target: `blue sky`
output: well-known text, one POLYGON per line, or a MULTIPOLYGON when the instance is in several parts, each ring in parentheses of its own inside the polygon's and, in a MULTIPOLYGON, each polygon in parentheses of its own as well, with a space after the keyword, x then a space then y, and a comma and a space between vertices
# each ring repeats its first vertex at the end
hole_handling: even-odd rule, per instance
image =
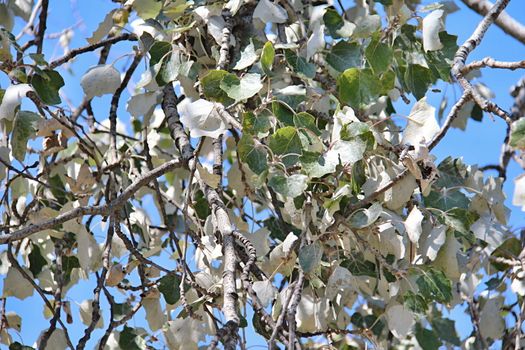
MULTIPOLYGON (((440 159, 450 155, 464 158, 465 163, 483 165, 497 162, 499 158, 501 143, 505 135, 506 127, 498 117, 493 121, 486 115, 481 123, 470 120, 466 132, 453 128, 433 153, 440 159)), ((74 26, 75 34, 70 45, 71 49, 86 45, 85 38, 89 37, 107 12, 117 6, 109 0, 51 0, 47 34, 56 33, 68 27, 74 26)), ((489 56, 499 60, 519 60, 525 58, 525 46, 505 34, 494 25, 489 31, 480 47, 471 54, 469 61, 489 56)), ((43 319, 40 299, 34 296, 22 302, 9 300, 7 309, 16 311, 23 316, 23 343, 30 345, 35 341, 40 329, 47 326, 48 322, 43 319)), ((521 71, 509 71, 484 69, 481 81, 491 88, 496 96, 494 101, 508 111, 513 101, 509 94, 509 87, 518 81, 525 73, 521 71)), ((72 64, 73 72, 61 71, 66 83, 63 96, 72 101, 73 105, 78 105, 82 98, 82 92, 78 82, 83 73, 98 60, 97 53, 88 53, 72 64)), ((458 43, 462 43, 471 34, 481 17, 457 2, 461 10, 447 17, 446 28, 448 32, 459 36, 458 43)), ((512 210, 510 224, 514 227, 525 227, 525 217, 520 209, 511 205, 511 198, 514 188, 513 179, 523 171, 511 161, 505 186, 508 199, 508 205, 512 210)), ((520 22, 525 23, 525 1, 513 0, 508 7, 508 12, 520 22)), ((92 291, 92 283, 87 281, 72 289, 68 296, 70 300, 80 302, 86 297, 85 290, 92 291)), ((61 56, 63 52, 56 39, 50 39, 45 42, 45 50, 47 60, 61 56)), ((95 99, 93 105, 96 115, 103 116, 109 112, 110 95, 95 99)), ((117 58, 129 52, 130 45, 122 43, 116 45, 112 50, 108 62, 112 62, 117 58)), ((457 327, 463 336, 469 328, 469 320, 455 313, 458 318, 457 327)), ((130 95, 126 91, 122 96, 119 112, 119 118, 126 119, 125 102, 130 95)), ((438 107, 442 93, 428 92, 428 101, 438 107)), ((460 96, 459 86, 448 86, 447 94, 460 96)), ((407 115, 411 106, 398 108, 398 113, 407 115)), ((82 333, 83 329, 71 329, 75 340, 82 333)), ((143 314, 139 314, 131 323, 142 324, 143 314)), ((124 58, 117 63, 117 69, 126 65, 128 59, 124 58)), ((250 345, 262 345, 264 341, 249 336, 254 341, 250 345)), ((5 77, 0 77, 0 85, 5 88, 5 77)), ((14 32, 18 34, 20 23, 15 28, 14 32)))

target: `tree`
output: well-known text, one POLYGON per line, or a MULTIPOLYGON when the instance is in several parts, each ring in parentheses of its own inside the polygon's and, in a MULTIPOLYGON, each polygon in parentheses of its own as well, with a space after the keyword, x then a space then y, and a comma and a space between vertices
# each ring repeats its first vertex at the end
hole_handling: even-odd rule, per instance
MULTIPOLYGON (((269 348, 312 349, 328 344, 330 349, 437 349, 441 346, 485 349, 491 346, 512 349, 525 347, 522 325, 525 293, 524 234, 509 226, 502 188, 512 159, 525 169, 525 79, 512 88, 513 106, 501 106, 492 101, 490 90, 480 82, 480 69, 525 69, 525 61, 469 60, 491 25, 497 25, 521 43, 525 43, 525 28, 504 11, 509 1, 462 1, 483 16, 464 44, 445 30, 445 16, 459 8, 451 1, 424 6, 417 0, 358 1, 354 4, 280 0, 183 1, 179 0, 117 0, 83 47, 69 48, 75 26, 58 33, 64 53, 58 59, 48 47, 55 35, 47 35, 54 1, 9 0, 0 3, 0 67, 3 74, 0 91, 1 271, 3 278, 0 341, 11 349, 49 348, 150 349, 244 348, 266 341, 269 348), (480 167, 449 157, 438 162, 431 151, 445 139, 450 127, 465 128, 468 119, 480 120, 485 114, 503 120, 508 129, 498 164, 480 167), (449 311, 463 308, 472 321, 472 331, 459 335, 449 311), (448 84, 461 90, 459 97, 445 95, 438 112, 426 97, 448 84), (20 317, 18 300, 26 300, 34 310, 34 320, 20 317), (27 339, 28 328, 40 329, 38 339, 27 339), (401 119, 397 111, 408 107, 412 110, 401 119), (73 102, 81 90, 81 103, 73 102)), ((514 205, 525 207, 525 176, 515 179, 514 205)))

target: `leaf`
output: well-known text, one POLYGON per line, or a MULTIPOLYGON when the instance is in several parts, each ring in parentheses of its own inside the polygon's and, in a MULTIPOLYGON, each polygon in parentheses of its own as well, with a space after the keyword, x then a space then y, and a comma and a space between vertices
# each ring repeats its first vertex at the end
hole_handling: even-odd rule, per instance
POLYGON ((301 113, 294 114, 293 117, 293 122, 296 128, 306 130, 312 132, 317 136, 321 135, 321 132, 317 126, 315 117, 310 114, 306 112, 299 112, 301 113))
POLYGON ((60 104, 61 100, 59 95, 59 91, 65 84, 63 79, 59 73, 53 70, 43 70, 41 74, 35 74, 32 78, 31 83, 35 90, 38 94, 42 101, 47 104, 53 105, 60 104))
POLYGON ((422 232, 422 221, 424 217, 420 210, 415 205, 410 212, 407 218, 404 223, 405 228, 408 236, 411 242, 417 244, 417 243, 422 232))
POLYGON ((15 119, 15 112, 17 107, 21 105, 22 98, 26 97, 27 92, 34 91, 30 85, 26 84, 20 84, 16 85, 10 85, 5 91, 2 98, 0 106, 0 120, 4 119, 11 120, 15 119))
MULTIPOLYGON (((92 320, 93 300, 89 299, 85 299, 82 303, 79 304, 79 312, 80 318, 83 324, 87 326, 91 324, 92 320)), ((99 321, 96 323, 95 328, 103 328, 103 317, 100 317, 99 321)))
POLYGON ((32 244, 31 252, 30 252, 28 256, 29 264, 29 269, 31 272, 33 276, 38 277, 38 274, 42 271, 43 267, 47 265, 47 261, 42 255, 39 246, 35 244, 32 244))
POLYGON ((431 320, 432 327, 437 334, 440 339, 447 342, 457 346, 461 345, 460 339, 458 338, 455 326, 455 321, 445 318, 436 317, 431 320))
POLYGON ((128 100, 127 104, 126 109, 133 117, 138 118, 141 116, 145 116, 153 112, 154 109, 157 104, 157 100, 159 96, 159 92, 144 92, 146 93, 141 93, 133 96, 128 100))
POLYGON ((275 56, 275 50, 272 43, 268 40, 263 47, 260 60, 263 70, 267 73, 271 71, 273 64, 273 63, 275 56))
POLYGON ((143 350, 147 349, 146 340, 141 336, 136 333, 136 329, 129 327, 125 325, 123 329, 120 333, 119 340, 118 342, 120 347, 127 350, 143 350))
POLYGON ((271 280, 267 279, 263 281, 255 281, 253 284, 253 288, 263 307, 267 307, 275 298, 278 292, 276 287, 273 286, 271 280))
POLYGON ((360 229, 365 228, 371 225, 378 219, 380 215, 383 211, 381 204, 375 201, 369 208, 362 208, 357 210, 350 215, 349 222, 352 228, 360 229))
POLYGON ((156 81, 159 86, 163 86, 177 79, 179 75, 185 70, 191 69, 192 62, 188 61, 184 62, 180 51, 174 51, 170 54, 168 54, 162 59, 162 63, 158 72, 156 76, 156 81))
POLYGON ((238 143, 238 147, 237 151, 239 152, 240 159, 247 164, 252 171, 256 174, 259 175, 268 169, 267 156, 267 152, 263 145, 260 144, 248 135, 244 134, 238 143), (257 145, 254 143, 257 142, 257 145))
POLYGON ((163 6, 163 2, 158 0, 135 0, 133 3, 133 7, 137 13, 139 17, 145 20, 152 18, 156 18, 163 6))
POLYGON ((263 134, 267 133, 270 129, 272 125, 271 119, 271 115, 267 112, 263 111, 256 113, 250 111, 244 113, 242 118, 243 132, 248 133, 254 135, 263 134))
POLYGON ((217 111, 217 108, 214 103, 201 99, 194 102, 190 102, 186 98, 183 102, 179 103, 178 108, 181 117, 180 120, 190 131, 190 136, 195 138, 205 136, 213 138, 217 138, 225 132, 227 128, 227 125, 217 111))
POLYGON ((525 150, 525 118, 520 118, 519 120, 515 121, 511 124, 511 129, 509 145, 512 147, 517 148, 523 150, 525 150))
POLYGON ((362 59, 361 46, 356 43, 349 43, 345 41, 340 41, 332 47, 330 51, 326 56, 326 61, 335 69, 340 72, 342 72, 349 68, 356 67, 360 68, 362 59))
POLYGON ((257 56, 255 52, 255 48, 252 40, 250 40, 250 43, 242 50, 240 59, 238 60, 233 68, 235 70, 242 70, 252 65, 256 62, 258 57, 257 56))
POLYGON ((404 81, 406 85, 408 91, 412 93, 418 101, 419 100, 426 96, 425 95, 429 86, 433 83, 433 78, 430 70, 427 68, 418 64, 409 64, 405 72, 404 77, 404 81))
POLYGON ((403 296, 404 305, 413 312, 421 314, 426 314, 427 308, 428 310, 428 305, 426 301, 422 296, 411 291, 407 291, 403 296))
POLYGON ((393 58, 393 52, 389 45, 385 44, 380 41, 381 37, 381 33, 377 33, 373 35, 372 40, 366 48, 365 53, 366 58, 372 69, 376 74, 385 72, 390 66, 393 58))
POLYGON ((435 116, 435 108, 426 102, 426 98, 421 98, 413 107, 408 118, 408 122, 403 134, 402 143, 415 146, 422 142, 430 142, 439 131, 440 129, 435 116))
POLYGON ((115 10, 111 10, 113 11, 108 12, 104 18, 102 22, 100 22, 97 28, 89 38, 86 38, 87 42, 91 45, 92 45, 98 42, 108 35, 114 24, 113 19, 113 15, 115 12, 115 10))
POLYGON ((111 65, 97 65, 99 66, 92 67, 86 72, 82 78, 80 83, 83 89, 87 99, 91 99, 96 96, 101 96, 105 94, 113 94, 119 87, 121 83, 120 73, 111 65))
POLYGON ((224 76, 220 83, 220 88, 227 93, 228 97, 232 98, 237 102, 248 99, 256 94, 261 90, 263 86, 261 82, 260 75, 256 73, 245 73, 240 80, 235 74, 229 74, 224 76))
POLYGON ((350 271, 352 275, 357 276, 362 276, 377 277, 376 269, 376 265, 372 262, 368 260, 366 260, 361 252, 359 252, 342 261, 340 266, 346 268, 350 271))
POLYGON ((440 42, 439 33, 444 29, 444 25, 443 20, 444 10, 439 9, 432 12, 423 19, 422 26, 422 30, 423 46, 425 51, 435 51, 441 49, 444 45, 440 42))
POLYGON ((387 308, 386 313, 386 318, 388 323, 388 327, 391 332, 396 338, 401 339, 405 338, 411 330, 411 329, 415 322, 412 312, 402 305, 394 305, 387 308))
POLYGON ((316 67, 314 64, 307 62, 307 60, 290 49, 285 49, 285 57, 287 62, 294 71, 299 74, 307 78, 314 78, 316 71, 316 67))
POLYGON ((308 183, 308 176, 301 174, 296 174, 289 176, 285 176, 278 174, 279 175, 274 175, 269 179, 268 184, 270 186, 278 193, 279 193, 286 197, 294 198, 302 194, 306 190, 308 183))
POLYGON ((19 111, 16 115, 14 122, 13 128, 13 132, 11 140, 11 148, 13 157, 22 162, 24 161, 27 147, 27 143, 30 138, 35 136, 37 129, 38 121, 42 118, 38 114, 28 111, 19 111))
POLYGON ((283 103, 279 101, 273 101, 272 104, 272 111, 273 113, 281 123, 287 126, 291 126, 295 125, 293 118, 295 114, 295 113, 290 107, 283 103))
POLYGON ((222 103, 226 106, 234 102, 221 87, 221 82, 224 77, 230 75, 236 76, 227 72, 223 70, 213 70, 200 79, 204 94, 207 99, 218 102, 222 103))
POLYGON ((219 185, 221 178, 221 176, 216 174, 211 173, 209 170, 204 167, 199 163, 197 163, 196 168, 199 178, 205 183, 212 188, 217 188, 219 185))
POLYGON ((298 158, 302 153, 302 144, 297 131, 294 127, 289 126, 279 129, 270 137, 269 142, 269 146, 273 153, 277 155, 281 156, 282 162, 288 167, 293 165, 297 162, 298 158))
POLYGON ((337 79, 337 84, 340 101, 355 109, 358 109, 374 101, 379 96, 381 89, 381 85, 370 69, 365 69, 351 68, 344 71, 337 79))
POLYGON ((14 342, 9 345, 9 350, 34 350, 34 348, 29 346, 23 345, 22 344, 18 342, 14 342))
POLYGON ((332 38, 336 39, 341 37, 338 32, 344 25, 345 24, 343 19, 338 12, 334 9, 329 7, 326 11, 323 16, 323 20, 332 38))
POLYGON ((288 17, 286 10, 278 4, 270 2, 269 0, 260 0, 257 5, 253 13, 253 18, 258 18, 264 23, 284 23, 287 21, 288 17))
POLYGON ((322 246, 317 242, 307 245, 303 246, 299 251, 299 263, 305 273, 309 273, 314 271, 320 264, 323 253, 322 246))
MULTIPOLYGON (((17 268, 11 266, 8 270, 7 275, 3 280, 3 298, 13 296, 18 299, 23 300, 33 295, 34 289, 30 282, 26 280, 17 268)), ((33 278, 30 271, 26 271, 30 278, 33 278)))
POLYGON ((447 188, 443 188, 440 192, 432 191, 430 193, 424 200, 426 206, 436 208, 445 211, 456 208, 468 209, 470 202, 467 196, 458 190, 448 190, 447 188))
POLYGON ((523 209, 525 206, 525 176, 523 175, 517 177, 514 181, 514 192, 512 202, 512 204, 516 206, 521 206, 523 209))
POLYGON ((438 350, 441 345, 441 343, 438 338, 436 334, 431 330, 423 328, 418 322, 416 328, 415 335, 419 345, 420 345, 423 350, 438 350))
POLYGON ((163 277, 159 280, 158 287, 159 291, 163 294, 165 300, 167 304, 174 305, 179 301, 180 297, 180 276, 173 274, 171 275, 167 275, 163 277))
MULTIPOLYGON (((521 250, 522 250, 520 240, 515 237, 511 237, 503 242, 500 246, 493 251, 491 255, 493 257, 498 258, 498 257, 512 260, 517 259, 520 254, 521 250)), ((503 263, 499 263, 491 260, 492 265, 499 271, 507 271, 510 266, 503 263)))
POLYGON ((436 301, 442 303, 447 303, 451 301, 452 297, 452 286, 450 280, 447 279, 443 272, 431 268, 424 272, 416 281, 420 294, 428 301, 436 301))
POLYGON ((168 57, 168 53, 173 50, 172 49, 172 44, 166 41, 155 41, 152 45, 149 50, 150 58, 150 67, 153 66, 157 65, 159 62, 163 61, 164 58, 168 57))
POLYGON ((327 174, 330 174, 334 172, 338 163, 334 163, 319 153, 315 152, 311 152, 303 151, 303 153, 299 159, 301 163, 302 169, 310 178, 318 178, 322 177, 327 174))

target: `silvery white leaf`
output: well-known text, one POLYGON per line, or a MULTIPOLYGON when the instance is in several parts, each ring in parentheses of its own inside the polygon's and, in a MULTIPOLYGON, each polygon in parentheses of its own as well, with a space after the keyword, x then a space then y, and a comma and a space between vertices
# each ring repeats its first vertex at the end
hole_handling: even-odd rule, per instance
POLYGON ((264 24, 269 22, 274 23, 285 23, 288 17, 286 10, 281 6, 274 3, 269 0, 260 0, 257 5, 253 13, 253 18, 259 18, 264 24))
POLYGON ((117 90, 121 83, 121 77, 119 71, 111 65, 99 65, 89 69, 82 78, 80 83, 87 98, 91 99, 96 96, 101 96, 105 94, 112 94, 117 90))
POLYGON ((28 84, 19 84, 17 85, 10 85, 5 91, 2 101, 0 105, 0 120, 2 119, 13 120, 15 116, 15 109, 21 104, 22 98, 26 97, 27 92, 35 90, 28 84))
POLYGON ((444 11, 440 9, 432 12, 423 19, 422 30, 423 42, 423 46, 425 51, 433 51, 441 49, 443 46, 439 38, 439 32, 444 29, 443 17, 444 11))
POLYGON ((190 131, 190 135, 195 138, 203 136, 214 138, 216 138, 224 133, 227 129, 227 125, 217 112, 216 109, 215 104, 204 99, 200 99, 194 102, 186 102, 184 101, 178 105, 178 110, 181 116, 181 121, 190 131))

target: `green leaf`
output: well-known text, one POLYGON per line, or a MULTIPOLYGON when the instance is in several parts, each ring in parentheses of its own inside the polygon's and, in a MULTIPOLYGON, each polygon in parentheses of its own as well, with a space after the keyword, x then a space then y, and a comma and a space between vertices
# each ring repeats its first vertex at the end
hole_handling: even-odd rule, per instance
POLYGON ((272 111, 279 121, 283 123, 286 126, 291 126, 295 125, 293 118, 295 114, 295 112, 289 108, 286 104, 282 103, 279 101, 273 101, 272 104, 272 111))
POLYGON ((447 342, 457 346, 461 345, 460 339, 458 337, 455 327, 455 322, 446 318, 436 317, 431 320, 432 327, 437 334, 440 339, 447 342))
POLYGON ((300 158, 301 165, 304 172, 311 178, 319 178, 323 176, 334 172, 337 164, 335 164, 329 160, 319 153, 313 152, 304 151, 300 158))
POLYGON ((307 78, 314 78, 316 71, 316 67, 314 64, 307 62, 305 58, 297 55, 295 52, 289 49, 285 49, 285 57, 287 62, 294 71, 299 74, 307 78))
POLYGON ((463 185, 467 176, 467 169, 465 165, 460 158, 447 157, 438 165, 439 177, 435 184, 438 187, 448 188, 455 187, 459 187, 463 185))
MULTIPOLYGON (((499 247, 495 249, 491 255, 493 257, 499 257, 509 259, 517 259, 522 249, 521 244, 519 239, 515 237, 511 237, 503 242, 499 247)), ((509 265, 502 263, 491 261, 492 265, 499 271, 506 271, 509 269, 509 265)))
POLYGON ((368 260, 366 260, 361 252, 355 254, 347 259, 343 260, 341 266, 346 268, 355 276, 364 276, 377 277, 376 269, 376 265, 372 262, 368 260))
POLYGON ((518 120, 513 122, 511 126, 511 131, 509 145, 512 147, 517 148, 523 150, 525 150, 525 118, 521 118, 518 120))
POLYGON ((133 8, 137 12, 138 16, 145 20, 152 18, 156 18, 161 10, 163 5, 163 1, 157 0, 135 0, 133 3, 133 8))
POLYGON ((377 202, 373 204, 368 208, 362 208, 357 210, 350 215, 349 222, 352 228, 360 229, 365 228, 369 226, 375 222, 379 217, 383 210, 381 204, 377 202))
POLYGON ((407 291, 403 296, 404 305, 412 311, 421 314, 425 314, 428 309, 428 305, 426 301, 422 296, 411 291, 407 291))
POLYGON ((381 90, 381 86, 377 78, 370 69, 363 69, 351 68, 346 70, 338 77, 337 82, 339 97, 340 101, 355 109, 358 109, 376 100, 379 95, 381 90))
POLYGON ((180 297, 180 281, 181 281, 179 276, 174 274, 170 274, 172 275, 167 275, 163 277, 159 280, 158 288, 162 295, 163 295, 166 302, 171 305, 175 304, 179 301, 180 297))
POLYGON ((471 236, 470 228, 473 223, 479 218, 479 215, 474 212, 465 209, 459 208, 453 208, 443 214, 445 224, 461 234, 466 237, 471 236))
POLYGON ((29 56, 35 63, 36 64, 40 66, 48 66, 48 64, 46 60, 45 61, 45 57, 43 54, 31 53, 30 52, 29 56))
POLYGON ((308 176, 301 174, 296 174, 289 176, 285 176, 282 174, 275 174, 268 180, 268 185, 273 188, 276 192, 281 194, 286 197, 294 198, 301 195, 306 190, 308 183, 308 176))
POLYGON ((34 277, 37 277, 38 275, 42 270, 45 265, 47 265, 47 261, 42 255, 40 249, 36 244, 32 244, 31 252, 28 256, 29 262, 29 269, 34 277))
POLYGON ((427 91, 428 87, 432 84, 434 80, 432 77, 431 71, 429 69, 418 64, 409 64, 406 71, 404 76, 404 80, 408 90, 415 96, 416 100, 419 100, 424 97, 427 91))
POLYGON ((381 33, 375 33, 372 38, 372 40, 366 48, 365 53, 366 58, 372 69, 376 74, 384 72, 389 68, 393 59, 393 50, 386 44, 380 41, 381 37, 381 33))
POLYGON ((22 344, 18 342, 14 342, 9 345, 9 350, 34 350, 34 348, 29 346, 23 345, 22 344))
MULTIPOLYGON (((63 256, 62 259, 62 267, 64 274, 63 276, 64 280, 64 285, 67 285, 71 280, 71 274, 73 269, 76 268, 81 268, 81 266, 77 257, 73 256, 63 256)), ((55 266, 53 266, 52 271, 54 267, 55 269, 55 266)))
POLYGON ((192 61, 187 62, 183 62, 181 56, 179 52, 173 52, 169 54, 162 59, 162 63, 156 77, 156 80, 159 86, 163 86, 177 79, 181 71, 188 71, 192 64, 192 61))
POLYGON ((120 333, 118 342, 121 349, 132 350, 143 350, 147 349, 146 341, 143 337, 136 333, 135 329, 125 325, 123 329, 120 333))
POLYGON ((224 76, 220 83, 220 88, 227 93, 228 96, 238 102, 239 101, 245 100, 255 95, 261 90, 263 86, 261 82, 260 75, 256 73, 245 73, 240 80, 235 74, 229 74, 224 76))
POLYGON ((288 126, 279 129, 270 137, 269 142, 269 146, 273 153, 282 157, 282 161, 287 167, 292 166, 297 162, 298 158, 302 153, 302 144, 297 130, 294 127, 288 126))
POLYGON ((443 272, 431 268, 428 270, 423 272, 423 273, 416 281, 417 286, 418 284, 420 294, 428 301, 436 301, 442 303, 448 303, 452 298, 452 288, 451 281, 447 279, 447 278, 443 272))
POLYGON ((439 191, 431 191, 427 197, 424 197, 425 206, 439 209, 445 211, 455 208, 469 209, 468 208, 470 201, 467 196, 458 190, 457 189, 449 190, 446 188, 444 188, 438 192, 439 191))
POLYGON ((172 47, 171 43, 164 41, 155 41, 151 47, 149 51, 150 57, 150 67, 162 61, 167 56, 170 51, 172 51, 172 47))
POLYGON ((309 273, 315 270, 320 264, 323 253, 322 246, 317 242, 307 245, 303 246, 299 251, 298 259, 299 257, 299 263, 305 273, 309 273))
POLYGON ((257 141, 254 141, 253 137, 244 133, 238 144, 238 150, 241 161, 245 162, 249 167, 255 174, 259 175, 268 169, 267 156, 267 152, 264 146, 257 141), (259 143, 256 146, 255 142, 259 143))
POLYGON ((24 162, 27 147, 27 143, 30 137, 35 136, 37 129, 37 122, 42 118, 37 114, 33 112, 27 111, 18 111, 15 117, 13 128, 13 132, 11 140, 10 139, 11 144, 12 154, 15 158, 21 162, 24 162))
POLYGON ((423 350, 438 350, 441 345, 441 343, 435 333, 431 330, 426 329, 422 327, 418 322, 416 326, 415 336, 419 344, 423 350))
POLYGON ((297 129, 304 129, 312 132, 318 136, 321 135, 321 132, 317 126, 315 117, 310 114, 306 112, 301 112, 294 115, 293 116, 293 120, 294 124, 297 129))
POLYGON ((338 34, 338 30, 342 28, 344 25, 344 20, 336 10, 332 8, 327 8, 327 9, 323 16, 323 20, 330 34, 331 37, 335 39, 340 38, 340 35, 338 34))
POLYGON ((441 79, 446 82, 451 82, 450 71, 452 64, 453 58, 458 48, 457 42, 457 36, 451 35, 443 31, 439 33, 440 40, 443 45, 443 49, 436 51, 429 51, 425 52, 425 57, 429 67, 433 74, 435 79, 441 79))
POLYGON ((342 72, 349 68, 356 67, 361 67, 362 57, 361 46, 356 43, 349 43, 345 41, 340 41, 332 47, 330 52, 326 55, 326 59, 327 63, 331 65, 335 69, 340 72, 342 72))
POLYGON ((209 100, 218 102, 222 103, 226 106, 231 104, 235 101, 228 96, 228 95, 221 87, 222 79, 226 76, 230 75, 236 78, 236 76, 227 72, 223 70, 212 70, 207 74, 200 80, 203 90, 205 97, 209 100))
POLYGON ((117 303, 113 304, 113 308, 115 320, 118 321, 122 320, 125 317, 132 311, 132 307, 129 302, 125 302, 123 303, 117 303))
POLYGON ((267 133, 270 129, 272 125, 271 120, 271 115, 265 110, 257 113, 249 112, 245 112, 242 118, 243 132, 248 133, 254 135, 267 133))
POLYGON ((32 76, 31 85, 32 85, 42 101, 46 104, 53 105, 60 104, 61 100, 59 94, 59 89, 65 85, 64 81, 60 74, 53 70, 43 70, 41 74, 36 74, 32 76))
POLYGON ((275 50, 272 43, 268 40, 263 47, 260 60, 263 70, 267 73, 271 71, 273 64, 273 63, 275 56, 275 50))

